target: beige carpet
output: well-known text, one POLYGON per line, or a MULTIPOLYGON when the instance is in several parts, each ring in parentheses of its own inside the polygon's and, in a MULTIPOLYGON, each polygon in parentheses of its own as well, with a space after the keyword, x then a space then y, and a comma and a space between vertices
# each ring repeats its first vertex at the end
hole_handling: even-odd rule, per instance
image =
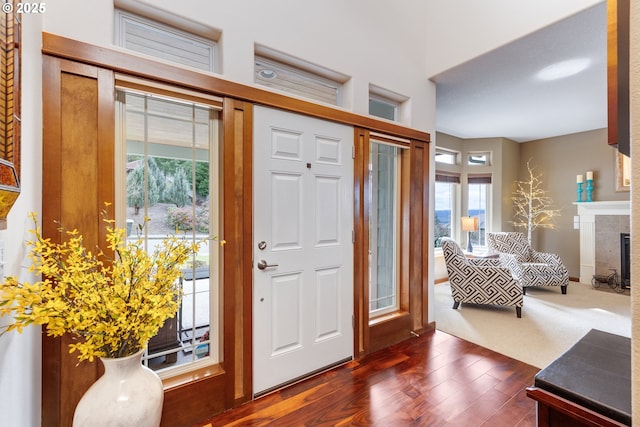
POLYGON ((435 284, 435 320, 437 329, 537 367, 543 368, 567 350, 591 329, 597 329, 623 336, 631 337, 630 306, 630 295, 597 291, 588 284, 570 282, 567 294, 562 296, 559 287, 541 288, 529 288, 524 298, 521 319, 516 318, 515 308, 464 304, 456 310, 452 309, 453 303, 449 283, 435 284))

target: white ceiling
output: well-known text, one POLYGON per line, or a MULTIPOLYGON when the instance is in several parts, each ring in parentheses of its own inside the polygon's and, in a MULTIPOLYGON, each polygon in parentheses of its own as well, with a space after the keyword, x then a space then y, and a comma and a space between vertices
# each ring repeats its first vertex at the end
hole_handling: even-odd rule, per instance
POLYGON ((504 137, 519 142, 523 142, 607 127, 606 34, 606 1, 586 10, 433 77, 437 85, 436 110, 436 131, 466 139, 471 138, 504 137), (536 74, 544 68, 557 62, 586 57, 590 62, 586 69, 572 76, 546 81, 537 78, 536 74))

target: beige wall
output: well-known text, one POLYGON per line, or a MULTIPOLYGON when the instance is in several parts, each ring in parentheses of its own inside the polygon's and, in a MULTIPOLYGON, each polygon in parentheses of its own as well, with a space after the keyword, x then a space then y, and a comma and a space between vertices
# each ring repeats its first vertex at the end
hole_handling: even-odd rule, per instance
MULTIPOLYGON (((543 178, 543 187, 554 202, 555 207, 561 210, 560 215, 554 220, 555 229, 538 228, 533 234, 533 247, 539 251, 558 253, 566 264, 570 277, 579 277, 579 231, 573 228, 573 217, 577 215, 576 200, 576 175, 581 174, 586 175, 586 171, 590 170, 594 172, 594 185, 593 200, 629 200, 630 192, 617 192, 615 175, 616 151, 607 145, 607 132, 605 128, 591 131, 523 143, 519 144, 504 138, 476 139, 463 140, 449 135, 437 134, 436 146, 462 151, 463 160, 469 151, 491 151, 493 155, 493 204, 492 231, 510 231, 515 229, 510 222, 513 217, 511 197, 515 188, 515 181, 526 179, 527 175, 526 163, 530 160, 536 174, 541 173, 543 178)), ((435 280, 447 277, 442 258, 435 257, 435 280)), ((462 193, 462 213, 466 213, 466 194, 462 193)), ((463 181, 469 170, 463 168, 463 181)), ((583 194, 583 200, 586 200, 586 190, 583 194)), ((461 238, 462 243, 467 240, 461 238)))
POLYGON ((521 167, 521 145, 509 140, 505 140, 502 146, 502 157, 503 161, 500 166, 502 171, 501 175, 502 181, 501 207, 502 209, 502 220, 499 225, 501 231, 513 231, 515 230, 510 221, 513 221, 512 201, 512 197, 516 187, 516 182, 519 178, 519 174, 521 167))
MULTIPOLYGON (((576 175, 583 174, 590 170, 594 172, 594 186, 593 201, 614 200, 629 200, 630 192, 616 192, 615 177, 616 151, 607 145, 607 129, 591 131, 534 141, 521 144, 520 161, 520 180, 525 177, 527 160, 531 158, 531 162, 543 175, 543 180, 548 194, 562 214, 554 220, 556 229, 539 229, 534 232, 533 245, 539 251, 559 253, 567 268, 571 277, 579 277, 579 230, 573 229, 573 218, 577 213, 577 208, 573 203, 577 201, 576 184, 576 175)), ((586 191, 582 195, 586 201, 586 191)))

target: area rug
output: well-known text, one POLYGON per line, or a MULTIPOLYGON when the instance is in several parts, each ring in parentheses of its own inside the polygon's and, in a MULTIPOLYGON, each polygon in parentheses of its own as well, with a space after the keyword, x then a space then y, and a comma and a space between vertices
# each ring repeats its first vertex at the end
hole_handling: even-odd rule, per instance
POLYGON ((570 282, 567 294, 562 295, 559 287, 528 288, 524 300, 521 319, 516 317, 515 308, 509 307, 463 304, 457 309, 452 309, 453 302, 449 285, 447 282, 435 285, 434 297, 436 329, 450 334, 542 369, 565 352, 591 329, 597 329, 626 337, 631 337, 630 304, 630 295, 597 291, 588 284, 570 282))

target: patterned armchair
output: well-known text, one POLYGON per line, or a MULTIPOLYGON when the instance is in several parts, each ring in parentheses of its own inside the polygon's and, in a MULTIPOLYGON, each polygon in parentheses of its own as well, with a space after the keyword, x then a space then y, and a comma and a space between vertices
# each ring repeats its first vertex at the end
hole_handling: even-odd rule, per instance
POLYGON ((514 277, 509 269, 501 265, 500 259, 494 258, 467 258, 457 243, 449 238, 442 238, 442 247, 453 299, 454 300, 453 309, 457 309, 460 303, 487 304, 494 305, 515 306, 517 318, 521 318, 521 308, 523 304, 523 289, 521 285, 514 277))
POLYGON ((538 252, 532 249, 523 233, 517 232, 499 232, 497 233, 487 233, 487 243, 490 251, 500 254, 502 262, 510 268, 522 283, 524 293, 526 294, 526 288, 533 286, 560 286, 562 294, 566 294, 568 283, 568 272, 559 256, 555 254, 538 252), (509 253, 513 256, 502 256, 509 253))

